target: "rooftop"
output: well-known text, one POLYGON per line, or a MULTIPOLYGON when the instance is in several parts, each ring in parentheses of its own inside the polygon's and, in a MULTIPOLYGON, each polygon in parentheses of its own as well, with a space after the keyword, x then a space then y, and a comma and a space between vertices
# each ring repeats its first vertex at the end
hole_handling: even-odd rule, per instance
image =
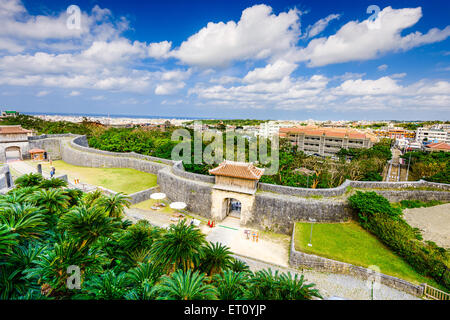
POLYGON ((284 136, 289 133, 299 134, 300 133, 304 133, 305 135, 309 135, 320 136, 324 135, 328 137, 337 137, 342 138, 346 137, 354 139, 365 139, 370 137, 367 134, 345 128, 329 128, 307 127, 292 127, 290 128, 280 128, 280 136, 284 136))
POLYGON ((213 175, 224 176, 244 179, 253 180, 259 180, 264 173, 264 169, 259 168, 255 167, 252 163, 238 162, 225 160, 217 167, 213 169, 209 170, 209 173, 213 175))
POLYGON ((450 144, 448 144, 444 142, 439 142, 437 143, 433 143, 426 145, 426 148, 433 149, 433 150, 437 150, 450 151, 450 144))
POLYGON ((30 133, 33 131, 22 128, 20 125, 11 125, 7 126, 0 126, 0 134, 23 134, 30 133))

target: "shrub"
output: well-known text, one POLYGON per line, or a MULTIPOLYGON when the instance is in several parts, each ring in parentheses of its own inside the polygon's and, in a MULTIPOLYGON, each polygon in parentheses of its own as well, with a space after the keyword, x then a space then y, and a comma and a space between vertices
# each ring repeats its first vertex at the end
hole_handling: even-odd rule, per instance
MULTIPOLYGON (((410 226, 400 217, 401 209, 392 207, 386 198, 378 195, 374 192, 358 192, 349 198, 350 206, 357 211, 362 226, 369 231, 374 234, 385 244, 412 266, 418 272, 426 276, 430 276, 445 287, 450 289, 450 272, 446 272, 449 259, 447 251, 439 247, 434 242, 423 242, 419 230, 410 226)), ((421 202, 404 202, 405 205, 417 205, 421 202)))

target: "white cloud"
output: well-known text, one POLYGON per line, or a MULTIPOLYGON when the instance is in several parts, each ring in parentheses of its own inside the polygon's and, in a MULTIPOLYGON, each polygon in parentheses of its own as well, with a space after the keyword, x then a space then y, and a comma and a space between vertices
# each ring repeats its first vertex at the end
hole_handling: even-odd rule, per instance
POLYGON ((297 65, 283 60, 278 60, 272 64, 268 64, 263 68, 257 68, 250 72, 244 77, 243 81, 253 83, 251 82, 265 81, 269 81, 278 80, 290 75, 297 67, 297 65))
POLYGON ((155 43, 151 43, 148 47, 148 56, 154 58, 163 58, 167 57, 172 45, 172 43, 167 41, 161 41, 163 42, 155 43))
POLYGON ((100 96, 95 96, 91 97, 91 100, 98 101, 106 100, 104 99, 106 98, 102 95, 98 95, 100 96))
POLYGON ((185 83, 183 82, 166 82, 156 86, 155 93, 157 95, 168 95, 172 94, 185 87, 185 83))
POLYGON ((348 80, 344 82, 338 87, 336 89, 335 94, 348 95, 372 95, 389 94, 393 94, 401 92, 402 88, 397 84, 396 80, 394 80, 389 77, 383 77, 376 80, 364 80, 360 79, 354 80, 348 80))
POLYGON ((188 79, 192 73, 192 69, 187 69, 189 70, 173 70, 165 72, 162 74, 161 79, 165 81, 180 81, 188 79))
POLYGON ((387 64, 383 64, 379 66, 376 68, 380 71, 384 71, 388 69, 388 65, 387 64))
POLYGON ((44 91, 39 91, 36 95, 36 97, 43 97, 51 93, 50 91, 42 90, 44 91))
POLYGON ((314 39, 310 41, 307 47, 290 54, 290 58, 296 61, 306 61, 310 67, 322 66, 335 63, 373 59, 384 53, 391 51, 407 50, 423 44, 441 41, 450 36, 450 25, 443 30, 431 29, 425 36, 419 32, 412 33, 402 37, 402 31, 416 24, 422 16, 422 11, 420 7, 416 8, 394 9, 387 7, 380 11, 376 20, 376 24, 371 25, 367 20, 361 22, 355 21, 348 22, 335 34, 331 36, 314 39))
POLYGON ((227 76, 223 76, 219 78, 214 78, 210 79, 210 82, 213 83, 226 84, 238 82, 241 82, 241 79, 237 77, 227 76))
POLYGON ((328 25, 332 20, 339 19, 341 15, 337 14, 330 14, 330 15, 324 18, 319 20, 313 25, 308 27, 307 30, 307 37, 310 38, 314 37, 322 32, 328 25))
POLYGON ((216 23, 210 22, 206 26, 183 42, 179 48, 171 52, 170 55, 179 59, 184 63, 191 65, 196 65, 204 67, 219 66, 224 66, 233 61, 251 59, 263 59, 277 55, 294 46, 297 41, 299 30, 299 11, 295 9, 280 13, 279 15, 272 14, 271 7, 264 5, 256 5, 244 10, 240 19, 237 23, 233 21, 216 23))
POLYGON ((71 91, 69 95, 69 96, 74 97, 75 96, 79 96, 81 93, 78 91, 71 91))

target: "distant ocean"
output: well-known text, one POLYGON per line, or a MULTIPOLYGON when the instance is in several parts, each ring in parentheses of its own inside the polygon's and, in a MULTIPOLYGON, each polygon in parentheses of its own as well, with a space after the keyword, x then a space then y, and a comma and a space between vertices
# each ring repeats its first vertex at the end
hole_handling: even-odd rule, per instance
POLYGON ((145 119, 171 119, 186 120, 209 119, 213 118, 191 117, 166 116, 160 116, 140 115, 136 115, 114 114, 90 114, 68 113, 63 113, 43 112, 20 112, 23 114, 35 116, 36 115, 47 115, 62 116, 85 117, 99 117, 122 118, 145 119))

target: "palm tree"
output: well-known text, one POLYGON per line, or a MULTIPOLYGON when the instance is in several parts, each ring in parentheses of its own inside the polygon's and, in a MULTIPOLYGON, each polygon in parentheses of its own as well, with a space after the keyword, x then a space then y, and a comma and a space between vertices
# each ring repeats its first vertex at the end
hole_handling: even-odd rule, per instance
POLYGON ((156 285, 152 290, 158 297, 158 299, 167 300, 212 300, 217 298, 217 292, 214 286, 205 283, 205 275, 201 274, 197 271, 193 272, 190 270, 186 271, 178 270, 169 276, 164 276, 160 284, 156 285))
POLYGON ((289 273, 280 275, 276 270, 274 274, 270 268, 266 270, 262 270, 257 272, 250 277, 244 295, 245 299, 256 300, 309 300, 315 297, 321 297, 317 289, 313 289, 314 284, 305 284, 303 275, 298 277, 297 273, 294 277, 289 273))
POLYGON ((304 274, 299 277, 297 273, 293 278, 290 272, 286 274, 284 273, 280 275, 278 280, 279 282, 278 293, 281 300, 311 300, 313 297, 322 298, 318 290, 313 288, 316 284, 304 284, 304 274))
POLYGON ((154 291, 152 294, 152 289, 163 273, 161 268, 151 263, 140 263, 137 267, 130 269, 127 274, 128 283, 134 288, 124 296, 126 299, 135 300, 141 299, 146 300, 153 299, 155 298, 154 291))
POLYGON ((21 204, 11 204, 3 208, 3 212, 0 216, 0 223, 9 228, 13 232, 19 235, 19 239, 27 239, 38 238, 46 229, 47 224, 46 224, 44 215, 42 214, 42 210, 27 203, 21 204))
POLYGON ((272 274, 272 269, 267 269, 258 271, 249 277, 246 289, 244 293, 244 298, 250 300, 275 300, 278 298, 277 293, 277 285, 278 271, 275 271, 275 274, 272 274))
POLYGON ((19 187, 28 187, 37 186, 41 183, 43 179, 42 175, 35 173, 30 173, 21 176, 15 180, 15 184, 19 187))
POLYGON ((191 225, 186 225, 182 220, 176 225, 172 224, 165 235, 161 238, 155 241, 151 249, 151 255, 154 262, 161 264, 164 268, 170 272, 174 271, 176 268, 181 267, 183 271, 194 268, 199 262, 203 254, 202 246, 206 243, 205 237, 200 230, 195 228, 191 225))
POLYGON ((100 207, 91 207, 82 206, 74 208, 62 216, 58 224, 58 228, 64 230, 72 237, 81 243, 81 247, 91 244, 101 236, 107 236, 119 230, 120 226, 120 222, 116 219, 109 217, 100 207))
POLYGON ((131 204, 129 201, 129 197, 122 193, 118 193, 113 195, 107 196, 103 196, 97 200, 97 204, 107 212, 110 217, 122 218, 125 207, 129 208, 131 204))
POLYGON ((100 197, 102 197, 103 194, 102 194, 101 190, 97 189, 95 191, 87 193, 84 194, 83 199, 83 200, 87 207, 88 206, 93 206, 100 197))
POLYGON ((200 265, 200 269, 204 272, 211 276, 217 273, 221 273, 223 269, 229 267, 231 263, 233 258, 231 256, 232 252, 225 246, 220 243, 216 242, 217 243, 209 243, 203 250, 203 257, 200 265))
POLYGON ((69 197, 69 207, 75 206, 80 204, 83 195, 83 191, 79 189, 65 189, 63 193, 69 197))
POLYGON ((8 253, 11 249, 14 246, 18 244, 18 239, 17 239, 19 235, 11 230, 11 228, 6 225, 2 224, 0 224, 0 251, 4 254, 8 253))
POLYGON ((64 239, 60 242, 55 243, 53 247, 46 247, 34 262, 34 267, 25 270, 26 279, 34 279, 41 284, 41 291, 47 296, 64 296, 72 294, 67 287, 67 282, 69 275, 67 272, 69 266, 79 266, 81 273, 81 277, 80 281, 83 282, 85 274, 94 274, 102 271, 102 267, 106 262, 104 254, 98 250, 85 248, 81 250, 79 243, 68 239, 64 239))
POLYGON ((217 274, 213 277, 215 286, 217 287, 218 295, 218 300, 239 300, 243 298, 244 293, 244 289, 246 282, 248 274, 243 272, 234 272, 230 270, 226 270, 221 274, 217 274))
POLYGON ((37 205, 45 209, 52 214, 61 214, 68 207, 69 201, 69 197, 65 194, 63 190, 59 189, 49 189, 47 190, 41 189, 36 191, 27 198, 31 201, 37 205))
POLYGON ((235 272, 243 272, 247 273, 250 272, 250 269, 248 265, 244 262, 240 260, 233 258, 229 266, 230 270, 231 270, 235 272))
POLYGON ((17 299, 22 296, 26 296, 30 291, 35 291, 39 292, 39 287, 37 282, 26 279, 23 274, 24 271, 33 266, 33 261, 36 260, 43 248, 44 247, 34 246, 30 244, 27 246, 15 246, 6 262, 6 264, 0 267, 0 299, 4 300, 7 299, 17 299))
POLYGON ((58 178, 52 178, 48 179, 45 179, 41 182, 39 186, 42 188, 46 189, 50 189, 52 188, 56 189, 58 188, 67 187, 68 183, 66 183, 68 182, 58 178))
POLYGON ((128 290, 126 274, 123 272, 117 275, 113 270, 109 270, 101 275, 97 275, 93 277, 85 283, 83 290, 89 294, 97 299, 104 300, 119 300, 123 299, 128 290))

